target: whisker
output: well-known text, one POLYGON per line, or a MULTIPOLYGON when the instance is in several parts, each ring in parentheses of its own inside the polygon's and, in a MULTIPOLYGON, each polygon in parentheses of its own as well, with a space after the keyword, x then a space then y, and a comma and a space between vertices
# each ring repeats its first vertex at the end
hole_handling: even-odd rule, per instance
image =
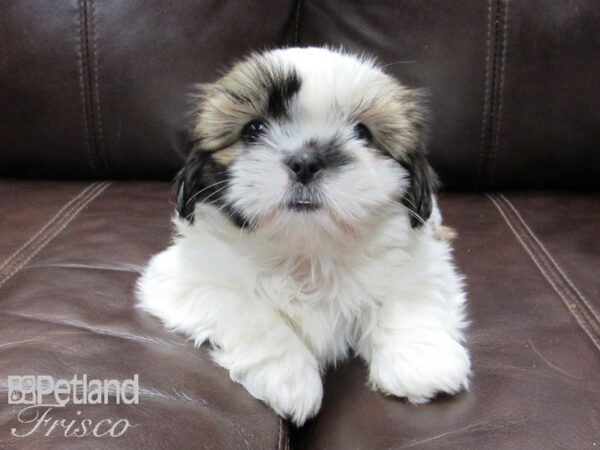
POLYGON ((402 64, 413 64, 419 62, 416 60, 400 60, 402 61, 397 61, 386 64, 382 66, 381 67, 381 68, 385 68, 390 66, 402 64))
POLYGON ((403 196, 403 201, 405 201, 410 204, 413 208, 416 208, 416 206, 412 201, 408 199, 409 198, 405 196, 404 198, 403 196))
POLYGON ((419 215, 414 211, 402 204, 394 201, 391 201, 392 204, 402 208, 406 210, 411 215, 417 219, 424 225, 426 224, 426 221, 419 215))
POLYGON ((231 180, 227 179, 226 179, 214 183, 204 188, 190 197, 187 201, 186 204, 187 205, 203 192, 213 187, 227 182, 231 180))
POLYGON ((244 220, 240 229, 238 236, 238 242, 241 240, 243 231, 245 230, 246 222, 247 224, 248 218, 246 217, 244 217, 244 220))
POLYGON ((215 191, 207 197, 203 199, 202 198, 202 203, 203 203, 214 195, 227 189, 227 186, 223 186, 215 191))
MULTIPOLYGON (((217 198, 210 202, 207 202, 203 201, 202 204, 204 206, 210 206, 215 204, 221 200, 220 198, 217 198)), ((205 200, 206 200, 215 194, 226 188, 224 187, 208 196, 205 200)), ((185 218, 187 221, 195 212, 195 210, 189 213, 185 218)))

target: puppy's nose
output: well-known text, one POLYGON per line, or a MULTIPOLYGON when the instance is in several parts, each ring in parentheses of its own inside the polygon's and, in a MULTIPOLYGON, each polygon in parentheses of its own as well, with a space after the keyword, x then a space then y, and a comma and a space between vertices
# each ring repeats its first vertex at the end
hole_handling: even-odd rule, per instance
POLYGON ((286 161, 288 166, 299 182, 306 184, 312 180, 318 172, 320 172, 323 167, 322 160, 313 152, 305 151, 291 157, 291 158, 286 161))

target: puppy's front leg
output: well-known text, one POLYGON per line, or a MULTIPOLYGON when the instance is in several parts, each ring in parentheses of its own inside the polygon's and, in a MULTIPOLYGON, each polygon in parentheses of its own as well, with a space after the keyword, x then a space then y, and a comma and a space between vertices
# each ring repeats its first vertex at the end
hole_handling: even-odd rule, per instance
POLYGON ((406 397, 409 402, 416 404, 427 402, 438 393, 456 393, 468 387, 470 368, 470 361, 468 353, 462 343, 463 337, 462 330, 465 325, 462 306, 464 301, 461 291, 445 297, 434 289, 427 292, 414 292, 405 298, 396 298, 382 304, 375 317, 370 332, 364 336, 359 352, 369 364, 369 384, 385 394, 400 397, 406 397))
POLYGON ((280 315, 270 307, 257 301, 249 308, 246 301, 243 309, 238 310, 237 314, 220 323, 217 327, 218 345, 213 352, 215 362, 228 369, 233 380, 242 384, 250 394, 268 404, 280 415, 290 419, 299 426, 317 413, 320 408, 323 392, 319 366, 315 357, 280 315))
POLYGON ((210 268, 186 272, 182 269, 180 249, 175 245, 154 257, 138 282, 137 291, 140 307, 161 319, 168 328, 183 332, 194 338, 197 346, 209 340, 214 346, 212 353, 216 362, 230 371, 231 379, 240 383, 255 397, 264 401, 279 414, 289 418, 299 425, 317 413, 320 407, 323 391, 319 365, 315 357, 282 316, 272 306, 262 299, 243 296, 240 291, 217 287, 209 278, 199 279, 201 274, 210 274, 210 268))

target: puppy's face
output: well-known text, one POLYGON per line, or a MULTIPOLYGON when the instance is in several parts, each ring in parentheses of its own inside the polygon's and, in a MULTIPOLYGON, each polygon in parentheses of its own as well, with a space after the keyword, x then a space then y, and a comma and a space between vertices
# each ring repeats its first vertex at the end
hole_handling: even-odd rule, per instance
POLYGON ((216 83, 202 87, 193 132, 195 146, 177 180, 177 205, 180 216, 192 222, 197 207, 227 216, 235 225, 251 230, 289 233, 296 229, 357 231, 390 214, 408 214, 414 228, 431 214, 431 195, 435 177, 424 157, 424 114, 418 103, 417 93, 404 87, 377 67, 372 61, 324 49, 309 48, 278 50, 252 56, 237 65, 216 83))

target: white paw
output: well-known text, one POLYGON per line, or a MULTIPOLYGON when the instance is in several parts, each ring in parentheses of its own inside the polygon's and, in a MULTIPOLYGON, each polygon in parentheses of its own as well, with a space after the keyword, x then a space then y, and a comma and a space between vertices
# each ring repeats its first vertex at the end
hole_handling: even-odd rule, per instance
MULTIPOLYGON (((236 372, 234 368, 230 368, 230 375, 233 380, 242 384, 251 395, 265 402, 279 415, 291 421, 298 427, 317 414, 320 408, 323 395, 323 387, 320 373, 316 361, 297 355, 288 355, 278 359, 247 368, 241 372, 236 372)), ((219 363, 219 355, 215 354, 215 360, 219 363)))
POLYGON ((421 342, 415 342, 402 346, 395 343, 389 343, 394 345, 384 345, 374 353, 370 363, 369 384, 373 387, 388 395, 407 398, 410 403, 417 404, 426 403, 439 393, 455 394, 464 389, 468 389, 470 370, 470 360, 467 350, 459 343, 448 336, 438 336, 434 339, 421 342))

